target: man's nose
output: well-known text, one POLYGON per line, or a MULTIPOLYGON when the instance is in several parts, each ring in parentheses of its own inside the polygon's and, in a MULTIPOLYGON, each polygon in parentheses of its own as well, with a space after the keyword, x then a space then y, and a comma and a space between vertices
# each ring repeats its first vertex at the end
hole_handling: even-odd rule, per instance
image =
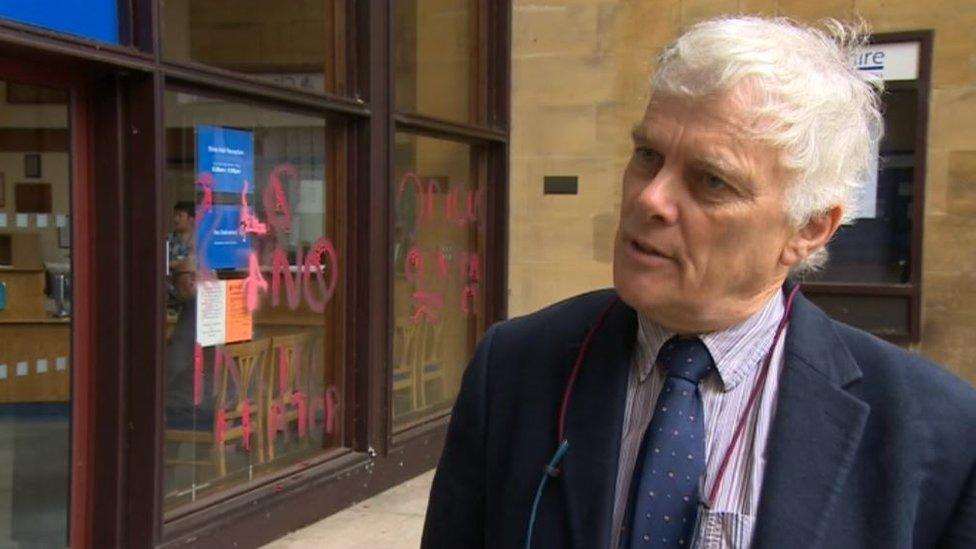
POLYGON ((669 224, 673 223, 677 220, 678 212, 678 206, 677 201, 680 193, 681 177, 677 171, 665 165, 650 179, 645 181, 636 198, 639 208, 644 214, 646 218, 660 221, 669 224))

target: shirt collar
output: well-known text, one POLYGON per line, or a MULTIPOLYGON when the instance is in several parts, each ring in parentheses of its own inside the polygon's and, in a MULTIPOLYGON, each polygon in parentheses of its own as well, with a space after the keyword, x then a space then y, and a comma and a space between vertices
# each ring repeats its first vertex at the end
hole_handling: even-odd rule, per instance
MULTIPOLYGON (((700 336, 714 361, 723 386, 723 391, 729 391, 733 389, 754 370, 772 345, 776 328, 785 309, 784 300, 782 292, 777 292, 762 309, 742 322, 722 331, 706 333, 700 336)), ((637 352, 633 363, 642 383, 653 370, 656 357, 660 349, 674 334, 648 318, 642 313, 638 313, 639 326, 637 352)))

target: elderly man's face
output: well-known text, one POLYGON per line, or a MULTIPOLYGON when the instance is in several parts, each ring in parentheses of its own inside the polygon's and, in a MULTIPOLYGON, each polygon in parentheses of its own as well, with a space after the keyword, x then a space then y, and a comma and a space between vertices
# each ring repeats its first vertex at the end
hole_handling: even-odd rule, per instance
POLYGON ((614 283, 623 300, 675 332, 698 332, 724 328, 764 303, 776 291, 789 270, 782 257, 794 232, 783 207, 787 175, 779 166, 775 149, 746 137, 745 127, 749 127, 739 99, 724 98, 695 102, 656 97, 649 104, 643 120, 634 130, 634 152, 624 174, 622 211, 615 246, 614 283))

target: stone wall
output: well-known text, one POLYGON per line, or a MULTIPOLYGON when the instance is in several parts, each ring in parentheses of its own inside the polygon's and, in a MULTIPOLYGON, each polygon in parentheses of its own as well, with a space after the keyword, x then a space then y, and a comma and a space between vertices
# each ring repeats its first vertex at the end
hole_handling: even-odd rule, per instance
POLYGON ((514 0, 513 55, 509 313, 514 316, 586 290, 611 285, 611 248, 620 201, 620 179, 630 151, 629 129, 640 117, 647 98, 647 80, 659 50, 689 24, 721 14, 754 13, 784 15, 811 23, 825 16, 848 19, 858 14, 867 20, 876 33, 928 29, 935 31, 927 162, 924 230, 922 339, 914 349, 976 383, 976 238, 976 4, 970 0, 822 0, 815 2, 807 0, 514 0), (579 195, 542 195, 543 175, 579 175, 579 195))

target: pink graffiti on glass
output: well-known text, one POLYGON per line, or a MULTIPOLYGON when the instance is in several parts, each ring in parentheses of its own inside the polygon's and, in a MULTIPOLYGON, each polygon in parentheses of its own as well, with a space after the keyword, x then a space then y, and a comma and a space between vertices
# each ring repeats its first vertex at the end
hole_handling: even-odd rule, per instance
POLYGON ((212 174, 208 172, 203 172, 197 176, 196 184, 202 188, 203 195, 200 206, 203 212, 208 213, 212 211, 213 205, 213 196, 214 178, 212 174))
POLYGON ((443 247, 438 247, 436 251, 436 258, 438 269, 438 277, 442 280, 446 280, 448 277, 448 270, 449 270, 447 257, 444 253, 443 247))
POLYGON ((194 387, 193 400, 194 406, 198 406, 202 403, 203 381, 203 371, 204 365, 203 348, 200 343, 196 343, 194 349, 194 364, 193 379, 194 387))
MULTIPOLYGON (((404 195, 408 188, 412 189, 416 206, 416 222, 418 225, 434 220, 435 200, 435 194, 441 191, 439 181, 430 178, 425 184, 422 178, 414 172, 407 172, 400 179, 397 186, 397 204, 401 206, 404 202, 404 195)), ((443 218, 446 222, 454 223, 460 226, 476 222, 478 204, 482 192, 468 189, 464 191, 464 210, 460 209, 461 191, 457 186, 451 185, 446 194, 444 203, 443 218)))
POLYGON ((268 283, 261 272, 256 253, 252 251, 249 255, 249 264, 248 275, 244 282, 244 291, 246 298, 246 305, 248 312, 253 312, 258 308, 259 302, 259 292, 267 292, 268 288, 268 283))
POLYGON ((462 254, 460 262, 460 272, 462 280, 467 280, 475 282, 480 281, 480 257, 475 253, 471 252, 462 254))
POLYGON ((245 451, 250 451, 250 438, 252 430, 251 425, 251 403, 250 399, 246 399, 242 402, 241 417, 241 430, 243 443, 245 451))
POLYGON ((338 276, 337 255, 332 243, 326 238, 321 238, 313 244, 305 258, 302 271, 302 278, 304 289, 304 295, 309 307, 313 312, 322 313, 334 294, 338 276), (322 298, 318 299, 314 298, 310 281, 313 269, 316 274, 316 279, 322 298), (324 255, 327 259, 328 271, 328 282, 324 281, 322 260, 324 255))
POLYGON ((269 181, 263 193, 264 210, 267 221, 276 232, 285 233, 291 231, 292 221, 292 210, 285 193, 282 181, 282 176, 286 176, 292 181, 299 181, 299 174, 297 168, 291 164, 283 164, 274 168, 269 176, 269 181))
POLYGON ((292 393, 292 400, 296 405, 298 412, 298 426, 299 436, 304 437, 307 433, 307 421, 308 416, 307 407, 307 400, 305 395, 301 390, 297 390, 292 393))
POLYGON ((415 312, 412 318, 413 322, 418 322, 424 317, 428 322, 433 323, 438 321, 440 313, 444 306, 444 301, 443 297, 439 292, 424 290, 417 290, 412 295, 415 308, 415 312))
POLYGON ((464 286, 461 291, 460 302, 461 312, 466 315, 471 315, 474 311, 474 307, 477 297, 477 288, 474 286, 469 284, 464 286))
POLYGON ((265 235, 268 231, 266 224, 260 222, 256 216, 252 214, 247 198, 248 186, 248 182, 244 180, 241 195, 240 227, 239 231, 241 235, 252 234, 265 235))
POLYGON ((404 268, 404 274, 407 281, 418 285, 421 283, 424 270, 424 258, 421 249, 417 246, 413 246, 407 253, 404 268))

